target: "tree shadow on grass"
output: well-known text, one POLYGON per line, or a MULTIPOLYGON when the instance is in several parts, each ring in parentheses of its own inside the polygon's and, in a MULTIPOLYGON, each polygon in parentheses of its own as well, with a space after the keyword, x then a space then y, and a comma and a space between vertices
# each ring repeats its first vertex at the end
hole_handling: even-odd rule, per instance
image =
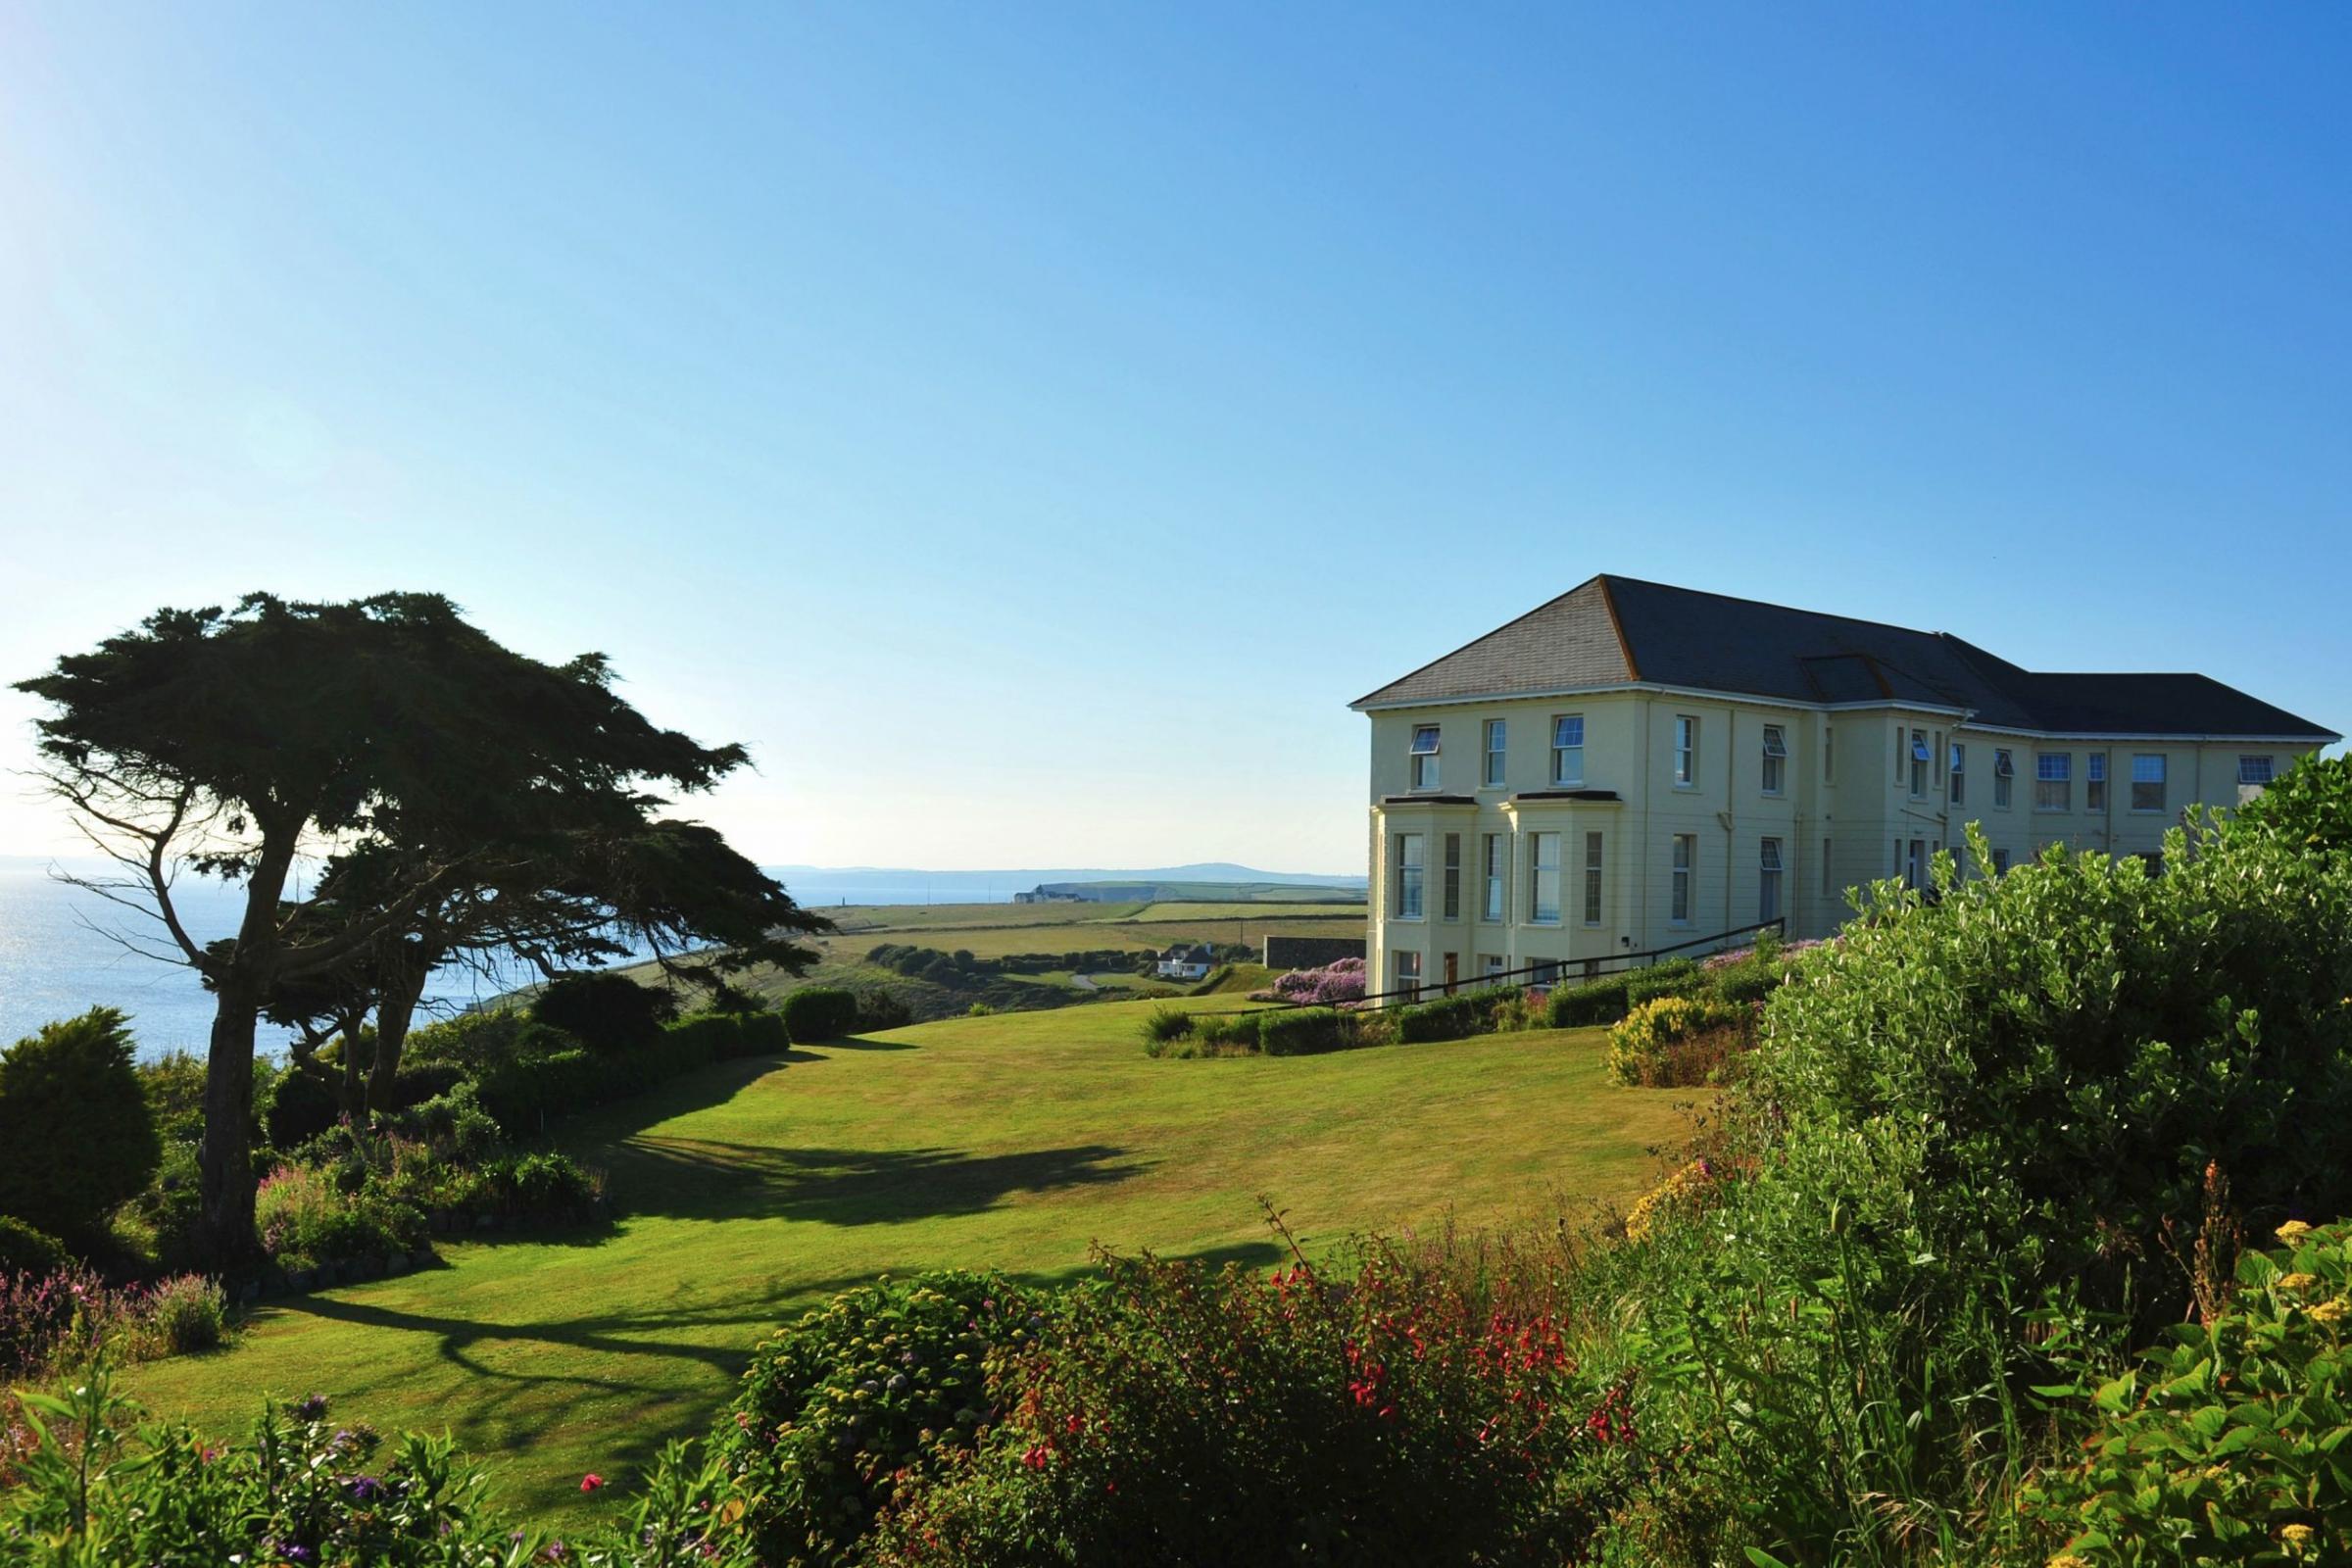
POLYGON ((628 1212, 706 1221, 770 1216, 839 1225, 885 1224, 987 1211, 1014 1193, 1042 1193, 1116 1183, 1142 1173, 1148 1166, 1124 1158, 1125 1150, 1100 1144, 989 1154, 939 1149, 870 1151, 768 1146, 638 1135, 611 1152, 612 1179, 618 1200, 628 1212))

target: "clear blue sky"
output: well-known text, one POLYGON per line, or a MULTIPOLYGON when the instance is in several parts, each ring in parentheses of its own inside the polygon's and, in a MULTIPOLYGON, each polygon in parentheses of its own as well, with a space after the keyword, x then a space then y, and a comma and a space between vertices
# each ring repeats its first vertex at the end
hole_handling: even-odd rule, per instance
MULTIPOLYGON (((2043 668, 2198 668, 2340 729, 2352 727, 2352 11, 2325 7, 1654 6, 101 6, 12 5, 0 19, 0 672, 15 679, 165 603, 437 587, 530 652, 609 651, 657 718, 754 746, 762 766, 704 809, 768 861, 997 866, 1235 858, 1283 869, 1354 869, 1363 859, 1363 692, 1602 569, 1951 630, 2043 668)), ((0 785, 0 852, 61 845, 54 814, 0 785)), ((29 703, 0 698, 0 766, 24 766, 29 703)))

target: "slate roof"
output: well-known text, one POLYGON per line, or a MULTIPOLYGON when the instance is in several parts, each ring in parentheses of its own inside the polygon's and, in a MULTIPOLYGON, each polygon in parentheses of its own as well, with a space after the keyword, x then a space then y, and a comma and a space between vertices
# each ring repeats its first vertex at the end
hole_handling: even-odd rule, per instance
POLYGON ((2335 741, 2334 732, 2202 675, 2186 673, 2040 673, 2027 670, 1948 633, 1927 632, 1606 574, 1596 576, 1498 629, 1359 699, 1351 708, 1364 709, 1651 684, 1827 705, 1899 703, 1967 710, 1979 724, 2061 734, 2239 735, 2335 741))

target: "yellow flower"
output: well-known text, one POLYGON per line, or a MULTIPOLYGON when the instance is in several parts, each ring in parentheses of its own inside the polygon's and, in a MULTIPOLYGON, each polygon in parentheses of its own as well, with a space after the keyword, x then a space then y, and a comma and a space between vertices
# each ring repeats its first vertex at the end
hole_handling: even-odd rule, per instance
POLYGON ((2290 1245, 2311 1233, 2313 1228, 2305 1222, 2298 1220, 2291 1220, 2277 1228, 2275 1235, 2278 1240, 2290 1245))
POLYGON ((2352 1313, 2352 1306, 2343 1298, 2336 1298, 2314 1305, 2308 1309, 2309 1316, 2315 1321, 2325 1324, 2334 1324, 2352 1313))
POLYGON ((2278 1282, 2278 1288, 2284 1292, 2298 1294, 2308 1290, 2318 1283, 2315 1275, 2304 1272, 2296 1272, 2281 1276, 2278 1282))
POLYGON ((2049 1558, 2045 1568, 2092 1568, 2087 1560, 2076 1554, 2070 1553, 2062 1553, 2049 1558))
POLYGON ((2318 1533, 2311 1525, 2297 1523, 2284 1526, 2280 1532, 2280 1543, 2293 1554, 2299 1556, 2317 1541, 2318 1533))

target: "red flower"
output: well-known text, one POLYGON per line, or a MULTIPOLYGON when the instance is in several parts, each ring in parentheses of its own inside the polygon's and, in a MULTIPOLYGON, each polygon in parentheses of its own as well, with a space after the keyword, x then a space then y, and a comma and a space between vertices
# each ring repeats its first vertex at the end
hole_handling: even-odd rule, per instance
POLYGON ((580 1490, 584 1493, 592 1493, 600 1488, 605 1484, 601 1475, 594 1473, 587 1473, 583 1478, 580 1484, 580 1490))

